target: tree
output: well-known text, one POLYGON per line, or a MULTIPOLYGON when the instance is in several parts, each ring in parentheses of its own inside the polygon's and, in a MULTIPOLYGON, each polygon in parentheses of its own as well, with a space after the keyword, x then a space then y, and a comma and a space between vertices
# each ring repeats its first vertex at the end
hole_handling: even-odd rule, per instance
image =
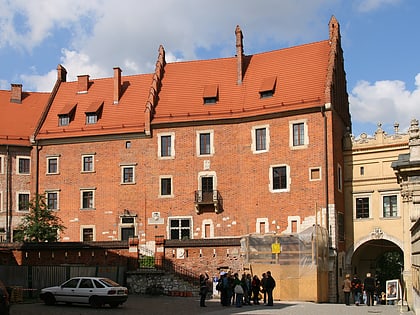
POLYGON ((54 242, 58 240, 58 232, 64 230, 65 228, 60 218, 57 217, 53 210, 48 208, 44 195, 36 195, 29 203, 29 213, 24 216, 21 223, 19 224, 18 229, 20 231, 15 238, 16 241, 34 242, 54 242))

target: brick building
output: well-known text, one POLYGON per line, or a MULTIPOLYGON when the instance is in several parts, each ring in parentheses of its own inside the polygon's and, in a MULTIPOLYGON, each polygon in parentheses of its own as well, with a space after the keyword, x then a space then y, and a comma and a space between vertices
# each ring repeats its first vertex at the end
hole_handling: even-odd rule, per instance
MULTIPOLYGON (((343 136, 352 129, 350 116, 339 25, 333 16, 329 23, 329 37, 325 40, 294 47, 248 55, 244 54, 243 35, 239 26, 235 29, 236 53, 234 57, 206 60, 166 63, 164 47, 160 46, 154 74, 123 76, 121 68, 114 68, 114 77, 94 79, 81 74, 76 82, 66 82, 67 71, 60 64, 57 69, 57 82, 44 109, 41 120, 34 133, 32 156, 33 173, 37 175, 33 192, 46 194, 49 207, 56 210, 66 228, 59 238, 66 242, 123 240, 138 237, 140 251, 156 251, 177 263, 203 270, 211 257, 225 255, 222 264, 235 263, 243 267, 248 261, 239 238, 246 235, 294 235, 316 225, 328 228, 331 265, 329 272, 329 301, 337 294, 337 256, 344 255, 343 136), (164 238, 167 247, 156 246, 156 241, 164 238)), ((216 274, 216 264, 211 272, 216 274)))

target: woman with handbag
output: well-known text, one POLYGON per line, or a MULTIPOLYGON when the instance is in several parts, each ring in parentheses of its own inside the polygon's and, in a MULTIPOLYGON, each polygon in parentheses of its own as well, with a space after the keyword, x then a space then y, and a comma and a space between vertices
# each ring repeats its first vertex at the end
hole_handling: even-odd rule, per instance
POLYGON ((199 282, 200 280, 200 293, 199 291, 200 297, 200 307, 206 307, 205 302, 206 297, 208 292, 208 285, 207 280, 208 282, 209 277, 207 273, 204 274, 206 275, 200 274, 199 282))
POLYGON ((241 281, 238 276, 238 273, 235 273, 234 276, 234 282, 233 280, 234 286, 234 290, 236 301, 236 307, 242 307, 243 298, 244 294, 243 285, 244 285, 241 281))

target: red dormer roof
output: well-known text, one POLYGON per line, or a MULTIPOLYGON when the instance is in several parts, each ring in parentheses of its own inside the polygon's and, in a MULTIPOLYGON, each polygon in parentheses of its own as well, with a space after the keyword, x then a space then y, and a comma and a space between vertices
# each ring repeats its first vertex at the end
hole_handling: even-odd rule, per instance
POLYGON ((50 93, 30 92, 24 92, 18 91, 21 97, 15 97, 13 93, 14 88, 12 84, 12 91, 0 90, 0 145, 12 145, 31 146, 30 138, 33 135, 43 110, 48 101, 50 93))
POLYGON ((148 96, 149 90, 152 80, 152 74, 141 75, 125 76, 117 78, 90 79, 87 85, 87 89, 80 90, 80 78, 86 79, 86 76, 79 76, 79 80, 74 82, 61 82, 44 122, 37 136, 38 140, 48 139, 97 135, 120 134, 124 133, 143 132, 145 124, 144 117, 145 106, 148 96), (87 124, 86 117, 87 113, 96 113, 100 111, 101 114, 96 123, 91 123, 87 124), (59 116, 68 115, 75 108, 69 123, 66 125, 59 125, 59 116), (115 82, 120 82, 120 92, 114 94, 115 82), (121 95, 118 101, 114 100, 116 95, 121 95))
POLYGON ((237 57, 166 64, 162 83, 162 87, 152 123, 183 122, 247 117, 291 110, 313 106, 320 106, 326 102, 325 97, 326 81, 330 50, 330 45, 328 41, 322 41, 305 45, 247 56, 243 56, 244 60, 242 83, 238 83, 238 68, 237 57), (203 103, 203 93, 209 93, 210 87, 217 88, 217 103, 208 104, 203 103), (274 90, 272 96, 266 97, 261 97, 261 92, 274 90))

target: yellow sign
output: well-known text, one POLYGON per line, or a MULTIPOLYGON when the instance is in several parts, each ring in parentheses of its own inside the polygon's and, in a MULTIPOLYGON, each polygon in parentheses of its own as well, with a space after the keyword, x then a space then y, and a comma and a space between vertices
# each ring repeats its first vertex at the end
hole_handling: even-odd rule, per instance
POLYGON ((273 243, 272 246, 272 253, 275 254, 280 254, 281 250, 281 246, 280 243, 273 243))

